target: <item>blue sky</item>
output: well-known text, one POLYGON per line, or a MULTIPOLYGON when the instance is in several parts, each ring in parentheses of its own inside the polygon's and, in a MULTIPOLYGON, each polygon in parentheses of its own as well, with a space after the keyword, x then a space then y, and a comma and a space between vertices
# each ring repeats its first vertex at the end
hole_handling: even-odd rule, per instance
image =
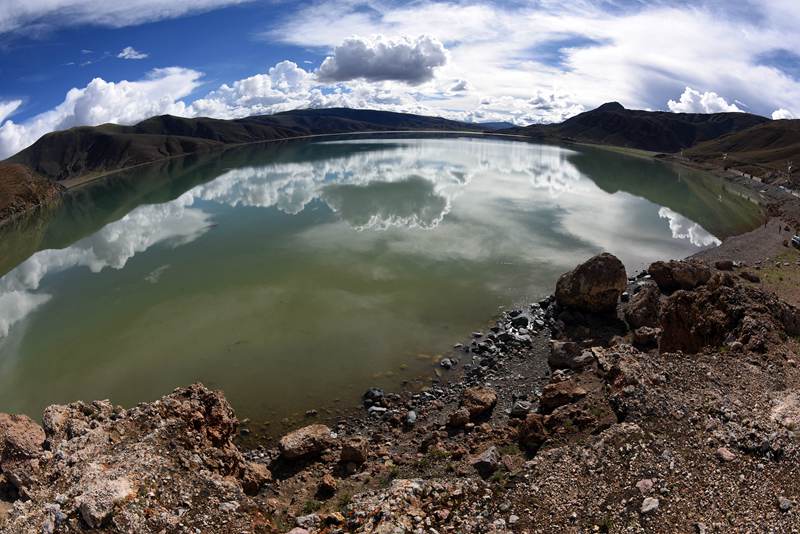
POLYGON ((521 124, 557 121, 614 99, 627 107, 692 112, 749 111, 777 118, 800 116, 800 5, 797 0, 729 1, 578 0, 566 3, 553 0, 492 2, 419 0, 408 2, 385 0, 125 0, 2 0, 0 16, 0 158, 16 152, 50 130, 105 122, 132 123, 157 113, 230 118, 303 107, 350 106, 415 112, 473 121, 506 120, 521 124))
POLYGON ((24 31, 0 36, 0 75, 3 80, 0 96, 3 100, 23 98, 26 105, 19 111, 19 118, 23 119, 51 108, 62 101, 67 90, 73 87, 83 87, 98 76, 110 81, 141 78, 152 68, 179 65, 206 73, 203 86, 198 87, 199 95, 205 86, 210 89, 226 82, 250 76, 287 58, 301 65, 305 61, 314 61, 317 65, 324 57, 322 51, 311 51, 303 47, 266 42, 258 37, 268 22, 286 14, 285 7, 271 2, 254 2, 170 19, 120 28, 113 28, 83 24, 52 29, 41 35, 30 37, 24 31), (128 46, 149 55, 141 60, 126 60, 117 58, 118 53, 128 46))

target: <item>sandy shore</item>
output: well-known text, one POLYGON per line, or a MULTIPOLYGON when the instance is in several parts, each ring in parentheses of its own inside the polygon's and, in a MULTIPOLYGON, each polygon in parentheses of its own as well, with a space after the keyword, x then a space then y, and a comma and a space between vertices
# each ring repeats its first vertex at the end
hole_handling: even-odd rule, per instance
POLYGON ((711 263, 721 260, 730 260, 742 262, 751 265, 766 261, 783 253, 787 248, 783 243, 794 235, 792 230, 786 231, 787 225, 783 218, 771 217, 761 226, 749 232, 725 239, 719 246, 699 252, 690 257, 697 259, 701 259, 711 263))

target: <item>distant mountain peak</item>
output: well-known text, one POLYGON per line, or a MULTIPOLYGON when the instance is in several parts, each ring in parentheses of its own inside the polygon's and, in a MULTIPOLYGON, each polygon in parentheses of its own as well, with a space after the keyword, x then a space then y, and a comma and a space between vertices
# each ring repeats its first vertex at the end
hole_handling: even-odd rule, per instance
POLYGON ((624 106, 619 103, 620 102, 609 102, 602 105, 598 107, 595 111, 623 111, 625 110, 624 106))
POLYGON ((745 113, 725 113, 711 114, 659 112, 627 109, 618 102, 608 102, 595 109, 578 114, 559 124, 545 125, 533 125, 518 129, 510 129, 508 133, 523 133, 537 138, 557 141, 564 140, 626 147, 661 153, 674 153, 702 142, 768 122, 767 118, 745 113))

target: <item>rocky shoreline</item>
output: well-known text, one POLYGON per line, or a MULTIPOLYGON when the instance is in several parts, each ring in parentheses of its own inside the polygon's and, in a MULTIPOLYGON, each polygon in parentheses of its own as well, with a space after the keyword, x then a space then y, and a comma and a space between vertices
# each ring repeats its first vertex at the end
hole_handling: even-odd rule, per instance
POLYGON ((328 426, 317 422, 246 450, 235 445, 240 426, 223 395, 197 384, 127 410, 104 401, 48 407, 41 427, 26 417, 0 415, 0 532, 383 532, 790 532, 798 530, 800 394, 800 311, 759 286, 755 267, 728 260, 655 262, 647 271, 629 277, 617 258, 603 253, 562 276, 550 298, 506 312, 487 332, 477 332, 438 364, 449 379, 422 392, 365 391, 363 413, 328 426))

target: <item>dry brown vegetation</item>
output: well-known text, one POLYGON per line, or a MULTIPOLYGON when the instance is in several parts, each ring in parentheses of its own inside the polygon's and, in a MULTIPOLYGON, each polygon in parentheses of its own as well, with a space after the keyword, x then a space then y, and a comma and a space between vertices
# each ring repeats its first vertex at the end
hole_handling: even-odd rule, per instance
POLYGON ((0 222, 12 219, 20 214, 33 208, 44 206, 57 200, 63 188, 59 185, 37 176, 24 166, 18 164, 0 163, 0 222))

